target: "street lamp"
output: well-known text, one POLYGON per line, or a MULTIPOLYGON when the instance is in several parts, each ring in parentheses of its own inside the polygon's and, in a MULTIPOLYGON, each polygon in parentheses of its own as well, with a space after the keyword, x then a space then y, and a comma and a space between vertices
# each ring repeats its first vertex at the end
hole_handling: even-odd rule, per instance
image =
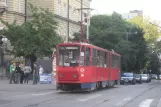
POLYGON ((5 36, 1 35, 0 38, 0 49, 1 61, 1 67, 3 67, 4 63, 4 55, 3 44, 6 44, 8 40, 5 36))

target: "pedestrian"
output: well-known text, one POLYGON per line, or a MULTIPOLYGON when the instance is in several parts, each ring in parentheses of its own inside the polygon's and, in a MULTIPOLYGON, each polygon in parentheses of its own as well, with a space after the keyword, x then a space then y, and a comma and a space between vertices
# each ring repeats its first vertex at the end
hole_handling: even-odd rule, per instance
POLYGON ((24 64, 22 62, 19 66, 21 70, 20 75, 20 83, 23 84, 24 76, 24 64))
POLYGON ((43 72, 44 74, 44 70, 42 66, 40 64, 39 70, 39 74, 40 76, 43 72))
POLYGON ((15 71, 15 75, 16 83, 19 84, 21 79, 22 72, 20 66, 19 68, 19 63, 17 61, 15 71))
POLYGON ((27 83, 28 84, 29 79, 29 75, 31 72, 31 67, 29 65, 29 64, 25 66, 24 71, 24 83, 27 83))
POLYGON ((33 74, 33 85, 37 84, 38 82, 38 72, 37 68, 36 63, 34 63, 33 74))
POLYGON ((14 75, 15 71, 15 66, 13 62, 12 63, 10 66, 10 82, 8 83, 12 84, 12 80, 15 84, 15 79, 14 75))

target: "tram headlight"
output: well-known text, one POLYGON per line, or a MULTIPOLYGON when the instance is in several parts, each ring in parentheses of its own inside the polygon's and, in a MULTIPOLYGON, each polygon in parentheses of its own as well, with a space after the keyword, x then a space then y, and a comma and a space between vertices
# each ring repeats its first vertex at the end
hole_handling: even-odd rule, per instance
POLYGON ((84 74, 81 74, 81 77, 84 77, 84 74))
POLYGON ((73 78, 77 78, 77 75, 73 75, 73 78))

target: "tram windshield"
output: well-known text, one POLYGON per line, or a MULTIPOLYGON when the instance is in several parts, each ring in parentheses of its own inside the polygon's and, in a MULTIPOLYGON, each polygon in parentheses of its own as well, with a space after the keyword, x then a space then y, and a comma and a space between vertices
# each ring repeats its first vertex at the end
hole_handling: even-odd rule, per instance
POLYGON ((80 47, 78 46, 60 46, 59 49, 59 57, 58 61, 59 59, 58 63, 59 61, 59 66, 78 66, 79 64, 80 49, 80 47))

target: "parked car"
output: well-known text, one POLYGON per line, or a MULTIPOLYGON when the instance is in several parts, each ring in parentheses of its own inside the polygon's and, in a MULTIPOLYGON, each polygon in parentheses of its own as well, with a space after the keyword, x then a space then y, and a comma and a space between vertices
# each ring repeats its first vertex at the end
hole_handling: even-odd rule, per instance
POLYGON ((159 79, 161 80, 161 75, 159 75, 159 79))
POLYGON ((135 85, 136 84, 136 80, 134 74, 132 73, 123 73, 121 76, 121 84, 129 83, 135 85))
POLYGON ((135 78, 137 83, 141 84, 142 82, 142 78, 141 74, 135 74, 135 78))
POLYGON ((157 79, 157 74, 152 74, 152 79, 157 79))
POLYGON ((151 79, 148 74, 141 74, 142 76, 142 80, 143 82, 147 82, 147 83, 151 82, 151 79))

